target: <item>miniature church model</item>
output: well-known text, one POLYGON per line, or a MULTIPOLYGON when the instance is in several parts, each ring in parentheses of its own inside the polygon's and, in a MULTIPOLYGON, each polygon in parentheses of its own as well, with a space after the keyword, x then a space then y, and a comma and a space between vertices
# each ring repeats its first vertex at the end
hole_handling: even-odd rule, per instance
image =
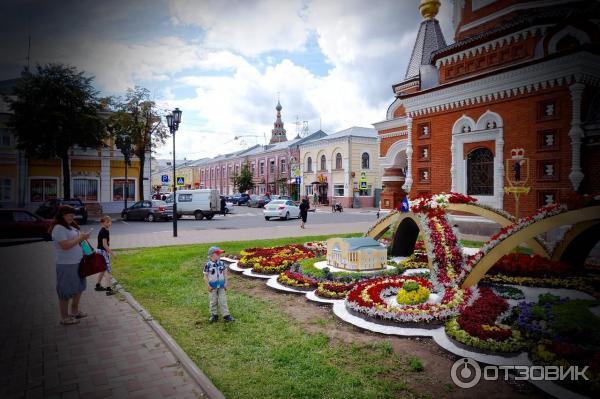
POLYGON ((372 238, 368 237, 361 237, 357 238, 332 238, 327 241, 327 266, 353 271, 376 270, 385 268, 387 261, 387 248, 372 238))

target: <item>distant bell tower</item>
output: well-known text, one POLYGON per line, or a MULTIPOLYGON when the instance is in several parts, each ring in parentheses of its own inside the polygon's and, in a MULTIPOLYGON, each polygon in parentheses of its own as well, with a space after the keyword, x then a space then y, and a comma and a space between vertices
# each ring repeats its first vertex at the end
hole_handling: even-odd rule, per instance
POLYGON ((276 119, 274 123, 274 129, 272 129, 272 135, 269 144, 272 144, 287 141, 286 131, 283 126, 284 125, 281 119, 281 113, 282 107, 278 99, 277 107, 275 108, 277 112, 276 115, 276 119))

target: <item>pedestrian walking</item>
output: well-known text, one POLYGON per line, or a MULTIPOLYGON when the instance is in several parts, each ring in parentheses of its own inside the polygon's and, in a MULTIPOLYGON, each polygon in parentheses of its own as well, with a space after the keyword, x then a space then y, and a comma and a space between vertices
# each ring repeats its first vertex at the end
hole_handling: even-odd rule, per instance
POLYGON ((318 204, 318 195, 315 190, 315 192, 313 194, 313 205, 315 208, 318 204))
POLYGON ((214 324, 218 319, 218 311, 219 309, 225 322, 232 322, 236 320, 231 316, 228 308, 226 296, 227 284, 227 267, 219 257, 224 251, 218 247, 214 246, 209 248, 208 253, 209 260, 204 267, 204 280, 206 284, 209 296, 209 309, 210 315, 209 322, 214 324))
POLYGON ((307 197, 303 198, 299 206, 301 219, 301 223, 300 227, 303 229, 305 228, 305 224, 307 220, 307 213, 310 208, 310 205, 307 197))
POLYGON ((226 201, 224 196, 221 196, 220 199, 220 207, 221 213, 224 217, 225 216, 227 212, 226 205, 226 201))
POLYGON ((57 284, 56 282, 56 288, 59 300, 59 308, 61 317, 60 324, 65 325, 71 325, 79 323, 80 319, 88 315, 79 309, 79 304, 82 293, 86 288, 86 282, 85 278, 80 278, 78 271, 80 262, 83 257, 83 252, 81 243, 89 238, 91 232, 81 232, 78 224, 74 221, 75 209, 69 206, 63 206, 58 209, 51 228, 51 234, 55 251, 57 284), (69 302, 70 304, 70 314, 69 311, 69 302))
POLYGON ((106 215, 100 219, 101 227, 97 238, 98 240, 96 252, 100 254, 104 257, 106 264, 106 270, 99 273, 95 289, 97 291, 105 291, 107 296, 115 294, 111 287, 112 273, 111 263, 110 260, 114 253, 110 247, 110 237, 109 230, 112 224, 112 219, 106 215), (102 280, 106 275, 106 286, 102 287, 102 280))

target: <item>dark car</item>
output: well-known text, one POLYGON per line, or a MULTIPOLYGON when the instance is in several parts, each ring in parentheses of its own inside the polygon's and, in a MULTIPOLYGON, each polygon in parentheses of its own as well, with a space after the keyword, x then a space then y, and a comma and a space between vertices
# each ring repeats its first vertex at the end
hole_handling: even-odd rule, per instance
POLYGON ((270 198, 266 196, 262 195, 261 196, 257 195, 253 195, 248 202, 248 206, 251 207, 261 208, 265 206, 266 204, 270 202, 270 198))
POLYGON ((126 221, 133 220, 142 220, 150 222, 161 220, 168 220, 172 218, 172 211, 168 212, 166 202, 161 200, 145 200, 134 203, 132 206, 125 209, 121 212, 121 218, 126 221))
POLYGON ((50 199, 43 203, 39 206, 35 213, 43 218, 53 219, 59 207, 64 206, 70 206, 75 208, 75 221, 81 224, 86 224, 88 220, 88 212, 86 208, 84 203, 79 199, 71 199, 67 200, 63 199, 50 199))
POLYGON ((248 202, 250 198, 249 194, 244 193, 242 194, 234 194, 231 199, 231 202, 235 205, 247 205, 248 202))
POLYGON ((50 234, 49 229, 52 223, 52 219, 44 219, 24 209, 0 209, 0 238, 4 239, 11 238, 42 238, 50 241, 50 234))

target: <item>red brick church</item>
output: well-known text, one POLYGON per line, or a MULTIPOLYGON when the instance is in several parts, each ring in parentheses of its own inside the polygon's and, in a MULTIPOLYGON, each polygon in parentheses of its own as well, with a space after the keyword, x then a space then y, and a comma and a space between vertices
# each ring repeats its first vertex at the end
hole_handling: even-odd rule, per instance
POLYGON ((388 108, 385 120, 374 124, 379 136, 383 190, 380 207, 389 209, 398 207, 406 191, 412 199, 424 194, 454 191, 472 195, 484 203, 515 213, 515 197, 504 189, 516 180, 531 190, 520 197, 520 214, 530 214, 538 207, 568 198, 575 193, 600 193, 600 5, 598 1, 536 0, 457 0, 453 1, 421 0, 420 10, 423 17, 404 80, 392 86, 396 98, 388 108), (454 43, 447 45, 436 17, 440 6, 453 7, 454 43))

